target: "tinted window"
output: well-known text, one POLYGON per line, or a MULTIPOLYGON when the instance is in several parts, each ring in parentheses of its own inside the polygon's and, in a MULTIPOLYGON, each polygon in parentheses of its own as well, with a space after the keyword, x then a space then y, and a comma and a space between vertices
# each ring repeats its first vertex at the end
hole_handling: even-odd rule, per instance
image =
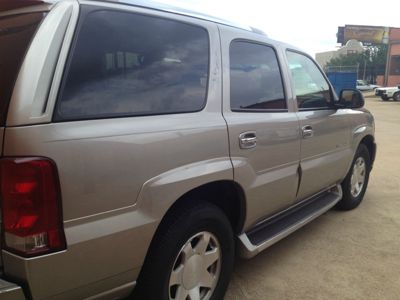
POLYGON ((391 56, 390 67, 390 75, 400 75, 400 55, 394 55, 396 56, 391 56))
POLYGON ((28 14, 0 17, 0 127, 5 124, 8 105, 10 100, 14 85, 17 76, 24 57, 31 40, 38 26, 44 17, 46 13, 31 13, 28 14))
POLYGON ((208 80, 209 46, 207 31, 199 27, 164 19, 128 13, 111 11, 94 11, 86 17, 79 32, 62 94, 60 96, 55 114, 55 120, 85 119, 118 116, 129 116, 186 112, 200 110, 204 107, 208 80))
POLYGON ((288 51, 287 56, 292 77, 294 84, 297 101, 299 109, 322 108, 326 108, 330 106, 332 102, 330 87, 323 75, 314 62, 306 56, 295 52, 288 51))
POLYGON ((281 75, 275 51, 271 47, 247 42, 236 41, 231 44, 230 51, 230 100, 232 110, 265 109, 286 109, 286 102, 284 94, 281 75))

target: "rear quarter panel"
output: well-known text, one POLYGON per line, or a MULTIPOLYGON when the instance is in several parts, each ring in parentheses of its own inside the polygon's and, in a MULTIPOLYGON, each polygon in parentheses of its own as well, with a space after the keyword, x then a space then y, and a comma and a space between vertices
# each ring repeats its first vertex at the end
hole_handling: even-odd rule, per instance
MULTIPOLYGON (((27 281, 34 299, 81 299, 123 285, 133 286, 156 228, 169 207, 182 195, 191 189, 209 181, 233 179, 232 165, 229 156, 229 147, 226 124, 221 113, 221 61, 217 26, 212 23, 191 18, 150 10, 113 4, 103 4, 106 6, 169 18, 202 26, 208 30, 210 38, 210 64, 207 103, 203 111, 192 113, 84 121, 18 126, 7 128, 5 139, 4 156, 44 156, 54 160, 58 168, 61 187, 64 225, 68 248, 62 252, 26 260, 3 250, 4 265, 7 275, 27 281)), ((34 120, 49 122, 54 105, 57 87, 63 71, 63 62, 58 61, 53 84, 50 89, 50 97, 43 115, 34 120)), ((20 102, 27 111, 32 111, 23 100, 15 97, 14 104, 16 113, 20 102)), ((60 52, 65 54, 65 44, 60 52)), ((30 122, 25 118, 22 123, 30 122)), ((59 59, 66 59, 64 54, 59 59)))

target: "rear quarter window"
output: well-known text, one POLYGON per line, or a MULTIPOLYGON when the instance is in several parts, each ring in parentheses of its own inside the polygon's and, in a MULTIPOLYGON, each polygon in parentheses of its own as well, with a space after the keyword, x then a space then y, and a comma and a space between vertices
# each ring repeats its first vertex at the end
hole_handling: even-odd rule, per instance
POLYGON ((81 25, 71 54, 54 115, 54 121, 78 120, 115 117, 167 114, 198 111, 205 106, 209 67, 209 40, 208 33, 204 28, 172 20, 132 13, 108 10, 96 10, 81 18, 81 25))

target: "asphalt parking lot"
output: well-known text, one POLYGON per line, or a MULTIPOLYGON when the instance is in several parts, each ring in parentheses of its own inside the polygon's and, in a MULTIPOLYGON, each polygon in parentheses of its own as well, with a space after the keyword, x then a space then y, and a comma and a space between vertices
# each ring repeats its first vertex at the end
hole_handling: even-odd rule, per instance
POLYGON ((365 106, 374 114, 376 122, 376 137, 378 145, 378 151, 373 171, 371 175, 368 189, 363 202, 357 209, 347 212, 330 211, 251 260, 237 260, 232 280, 225 299, 229 299, 306 300, 316 299, 365 300, 396 300, 400 299, 400 102, 384 102, 375 97, 368 97, 365 106))

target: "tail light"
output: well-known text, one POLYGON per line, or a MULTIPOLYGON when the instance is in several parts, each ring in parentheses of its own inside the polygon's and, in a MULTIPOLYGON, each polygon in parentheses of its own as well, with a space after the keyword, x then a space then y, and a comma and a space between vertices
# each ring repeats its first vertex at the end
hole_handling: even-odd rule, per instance
POLYGON ((0 173, 1 197, 3 247, 9 251, 24 256, 29 257, 66 249, 65 237, 62 223, 61 200, 59 181, 56 166, 54 162, 48 159, 42 158, 2 158, 0 161, 0 173))

